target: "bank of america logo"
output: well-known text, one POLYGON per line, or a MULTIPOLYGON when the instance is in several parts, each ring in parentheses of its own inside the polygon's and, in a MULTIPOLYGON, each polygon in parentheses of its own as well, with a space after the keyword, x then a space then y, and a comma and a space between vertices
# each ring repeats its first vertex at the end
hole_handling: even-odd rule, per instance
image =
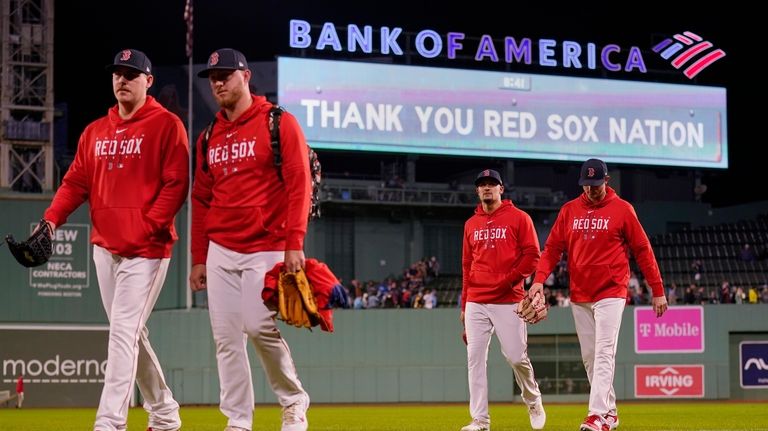
POLYGON ((676 34, 671 38, 667 38, 652 48, 653 51, 660 54, 666 61, 672 58, 671 65, 677 69, 687 65, 684 71, 684 73, 690 80, 713 63, 726 55, 724 51, 720 49, 713 49, 713 44, 694 33, 687 31, 680 34, 676 34))

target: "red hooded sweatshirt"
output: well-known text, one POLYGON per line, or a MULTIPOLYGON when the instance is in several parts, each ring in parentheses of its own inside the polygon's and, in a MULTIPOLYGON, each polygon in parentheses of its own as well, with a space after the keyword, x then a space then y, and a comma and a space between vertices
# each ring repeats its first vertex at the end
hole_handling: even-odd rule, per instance
POLYGON ((463 272, 462 310, 466 309, 466 301, 488 304, 513 303, 520 302, 524 296, 523 283, 524 278, 532 274, 539 259, 539 241, 532 220, 528 214, 514 206, 510 200, 504 200, 499 208, 489 214, 484 211, 482 205, 478 205, 473 216, 465 223, 462 264, 463 272))
POLYGON ((567 251, 570 282, 570 297, 573 302, 593 302, 606 298, 626 298, 630 274, 629 261, 629 251, 633 254, 642 272, 652 289, 654 298, 663 296, 663 287, 660 272, 650 243, 631 204, 619 198, 612 188, 606 186, 606 196, 600 202, 592 203, 585 194, 567 203, 562 207, 548 238, 536 271, 534 282, 543 282, 558 263, 563 251, 567 251))
POLYGON ((75 158, 44 217, 59 226, 65 223, 68 216, 88 199, 93 228, 91 242, 117 255, 125 257, 170 258, 172 245, 178 239, 173 220, 186 198, 189 185, 189 152, 186 131, 178 117, 161 106, 153 97, 147 96, 145 104, 129 119, 125 120, 119 116, 117 104, 106 115, 87 126, 80 138, 75 158))
POLYGON ((311 188, 308 151, 304 136, 294 116, 286 112, 281 115, 279 127, 283 182, 279 179, 274 161, 268 124, 268 112, 273 105, 264 97, 252 95, 253 104, 234 121, 227 120, 222 110, 216 114, 216 121, 207 146, 208 172, 202 171, 202 134, 198 140, 197 163, 192 194, 192 264, 206 264, 209 239, 228 249, 241 253, 252 253, 263 251, 302 250, 307 227, 311 188))

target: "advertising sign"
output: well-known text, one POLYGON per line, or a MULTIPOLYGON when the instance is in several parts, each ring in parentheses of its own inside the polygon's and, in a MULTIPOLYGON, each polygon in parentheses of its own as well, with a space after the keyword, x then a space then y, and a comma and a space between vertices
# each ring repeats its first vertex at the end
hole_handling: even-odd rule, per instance
POLYGON ((744 341, 739 344, 740 362, 740 384, 743 389, 768 389, 768 341, 744 341))
POLYGON ((635 365, 635 398, 704 398, 704 365, 635 365))
POLYGON ((278 101, 299 120, 309 145, 317 149, 473 156, 485 157, 583 161, 598 154, 609 163, 721 168, 728 168, 726 89, 722 88, 687 85, 514 73, 292 58, 280 57, 278 61, 278 101))
POLYGON ((55 230, 53 241, 53 253, 49 261, 43 265, 29 269, 30 286, 36 290, 36 295, 40 297, 70 297, 79 298, 83 296, 83 289, 90 288, 90 248, 89 235, 90 225, 84 224, 73 224, 69 223, 55 230))
POLYGON ((662 317, 658 318, 651 307, 634 307, 634 314, 635 352, 639 354, 658 353, 700 353, 704 351, 704 330, 703 307, 699 306, 680 306, 678 307, 670 307, 662 317))
POLYGON ((76 406, 91 407, 98 405, 103 384, 106 367, 108 336, 108 326, 81 326, 67 325, 63 326, 27 325, 0 325, 0 390, 9 390, 14 394, 18 377, 23 376, 25 397, 23 406, 38 407, 72 407, 76 406))

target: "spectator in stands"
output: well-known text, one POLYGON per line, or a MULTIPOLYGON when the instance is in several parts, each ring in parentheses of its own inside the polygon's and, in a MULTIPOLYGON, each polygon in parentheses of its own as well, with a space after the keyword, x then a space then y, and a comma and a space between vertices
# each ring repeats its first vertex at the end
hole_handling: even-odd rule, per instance
POLYGON ((764 303, 768 303, 768 284, 764 285, 763 285, 762 289, 761 298, 761 302, 764 303))
MULTIPOLYGON (((706 292, 704 287, 700 285, 697 289, 696 294, 696 304, 699 304, 714 303, 710 301, 713 297, 714 296, 710 294, 709 298, 711 298, 709 300, 706 292)), ((710 292, 713 293, 715 292, 710 292)), ((718 302, 713 302, 716 303, 718 302)))
POLYGON ((427 288, 423 297, 424 301, 424 308, 427 309, 432 309, 437 307, 437 297, 435 293, 432 289, 427 288))
POLYGON ((721 285, 719 292, 718 299, 720 304, 732 303, 732 296, 730 284, 727 280, 724 280, 721 285))
POLYGON ((463 427, 461 431, 482 431, 491 428, 488 404, 487 357, 492 334, 496 333, 501 346, 502 353, 512 368, 516 381, 522 390, 522 398, 527 408, 532 429, 543 429, 546 417, 542 404, 541 395, 527 351, 527 325, 515 312, 524 295, 523 280, 532 273, 539 258, 539 242, 533 223, 529 215, 514 206, 511 201, 501 199, 504 189, 500 173, 489 169, 480 172, 475 179, 476 191, 480 201, 471 218, 465 223, 463 242, 462 267, 462 308, 460 319, 465 328, 466 334, 471 423, 463 427))
POLYGON ((428 275, 433 276, 431 277, 436 278, 439 276, 440 266, 439 262, 436 257, 437 256, 432 256, 429 261, 428 264, 428 275))
POLYGON ((678 294, 677 290, 678 290, 677 286, 675 282, 672 282, 668 289, 668 291, 667 295, 669 304, 677 304, 678 300, 678 294))
POLYGON ((563 288, 568 288, 569 284, 569 276, 567 266, 568 259, 567 256, 567 252, 564 252, 562 257, 559 262, 555 270, 556 274, 556 286, 563 288))
POLYGON ((365 307, 363 295, 360 290, 360 292, 356 293, 356 295, 353 304, 353 308, 356 309, 364 309, 365 307))
POLYGON ((628 285, 628 289, 636 294, 640 294, 640 283, 634 271, 631 271, 629 280, 628 285))
POLYGON ((555 296, 552 292, 552 290, 547 287, 543 289, 545 300, 550 306, 556 306, 558 305, 557 300, 555 296))
POLYGON ((742 304, 746 302, 746 294, 741 286, 737 286, 735 290, 734 295, 734 303, 738 304, 742 304))
POLYGON ((588 415, 579 429, 589 431, 600 431, 619 426, 613 384, 617 343, 630 279, 629 254, 630 250, 653 292, 652 307, 657 317, 661 317, 667 309, 667 302, 659 269, 649 240, 631 204, 621 199, 608 184, 610 179, 606 164, 598 159, 588 159, 581 167, 579 183, 584 190, 581 196, 565 204, 561 209, 549 235, 529 294, 543 290, 543 282, 558 263, 564 251, 568 250, 569 262, 571 307, 584 363, 591 388, 588 415))
POLYGON ((412 306, 413 308, 418 309, 424 308, 425 304, 424 296, 423 291, 419 290, 413 299, 412 306))
POLYGON ((549 288, 553 288, 555 285, 556 281, 555 272, 553 271, 547 278, 544 282, 544 286, 549 288))
POLYGON ((368 297, 367 304, 366 308, 371 309, 376 308, 380 308, 381 306, 381 302, 380 297, 376 294, 369 294, 368 297))
POLYGON ((740 253, 740 257, 742 261, 747 262, 753 262, 757 260, 757 256, 754 250, 749 243, 745 243, 740 253))
POLYGON ((695 259, 691 265, 691 269, 692 273, 694 276, 694 280, 698 282, 701 278, 701 273, 703 269, 703 264, 701 260, 699 259, 695 259))
POLYGON ((408 281, 402 280, 400 288, 401 292, 401 299, 400 303, 402 308, 412 308, 412 290, 408 286, 408 281))
POLYGON ((758 301, 758 294, 757 289, 753 286, 754 287, 750 287, 748 294, 749 302, 751 304, 756 304, 758 301))
MULTIPOLYGON (((706 301, 703 299, 699 302, 702 304, 717 304, 719 303, 717 293, 715 290, 711 290, 710 292, 709 290, 708 300, 706 301)), ((703 292, 704 288, 702 287, 699 289, 702 293, 699 295, 703 298, 705 297, 704 293, 703 292)))
POLYGON ((696 286, 695 284, 691 283, 688 288, 686 288, 684 295, 684 304, 689 305, 695 304, 696 300, 695 294, 696 286))

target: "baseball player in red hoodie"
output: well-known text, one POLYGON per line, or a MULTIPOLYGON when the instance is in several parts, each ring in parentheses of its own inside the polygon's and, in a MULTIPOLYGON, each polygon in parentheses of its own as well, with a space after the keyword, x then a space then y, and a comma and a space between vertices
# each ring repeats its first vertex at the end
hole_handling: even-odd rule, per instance
POLYGON ((145 401, 144 406, 149 413, 149 427, 155 431, 180 429, 179 407, 165 381, 160 365, 147 337, 146 323, 161 290, 169 264, 172 245, 178 239, 173 220, 186 198, 189 185, 188 144, 185 129, 177 116, 169 112, 146 92, 153 82, 151 61, 140 50, 126 49, 117 53, 111 66, 113 91, 118 103, 106 115, 87 126, 80 138, 75 158, 44 217, 52 229, 65 223, 69 215, 87 200, 93 227, 91 238, 93 254, 102 301, 110 324, 107 362, 104 385, 94 427, 98 431, 125 430, 135 379, 145 401))
POLYGON ((460 316, 466 333, 471 423, 463 427, 461 431, 490 431, 490 419, 488 407, 487 357, 492 334, 496 332, 504 356, 512 369, 528 412, 532 429, 543 429, 546 419, 539 388, 534 376, 534 371, 527 354, 527 324, 516 314, 517 306, 524 296, 523 279, 533 273, 539 258, 539 242, 533 223, 529 215, 514 206, 511 201, 501 199, 504 189, 499 172, 488 169, 480 172, 474 181, 480 202, 473 215, 465 224, 464 231, 462 264, 463 274, 462 309, 460 316))
POLYGON ((660 273, 649 241, 631 204, 621 199, 608 184, 610 177, 605 163, 598 159, 590 159, 582 164, 579 183, 584 188, 581 196, 565 204, 561 209, 548 238, 529 293, 543 290, 543 283, 560 259, 563 252, 567 251, 572 309, 583 361, 590 384, 589 413, 579 429, 585 431, 609 431, 619 426, 613 383, 616 351, 623 310, 625 305, 630 274, 629 255, 631 251, 653 291, 652 306, 658 317, 668 309, 660 273))
POLYGON ((208 78, 213 95, 220 107, 208 141, 206 154, 202 153, 204 134, 198 139, 197 163, 192 195, 192 270, 189 283, 194 291, 207 288, 210 319, 215 342, 220 384, 220 409, 228 419, 227 431, 252 430, 254 395, 245 337, 252 341, 271 387, 282 407, 282 431, 303 431, 307 429, 306 411, 309 405, 309 397, 298 378, 289 348, 282 338, 273 318, 276 314, 267 308, 262 299, 266 272, 282 261, 287 271, 295 271, 305 266, 303 243, 307 228, 311 192, 308 150, 303 134, 294 116, 287 112, 282 114, 279 127, 282 162, 282 181, 275 166, 268 123, 271 104, 265 97, 252 95, 248 84, 251 74, 244 55, 238 51, 224 48, 211 53, 206 68, 198 75, 208 78))

